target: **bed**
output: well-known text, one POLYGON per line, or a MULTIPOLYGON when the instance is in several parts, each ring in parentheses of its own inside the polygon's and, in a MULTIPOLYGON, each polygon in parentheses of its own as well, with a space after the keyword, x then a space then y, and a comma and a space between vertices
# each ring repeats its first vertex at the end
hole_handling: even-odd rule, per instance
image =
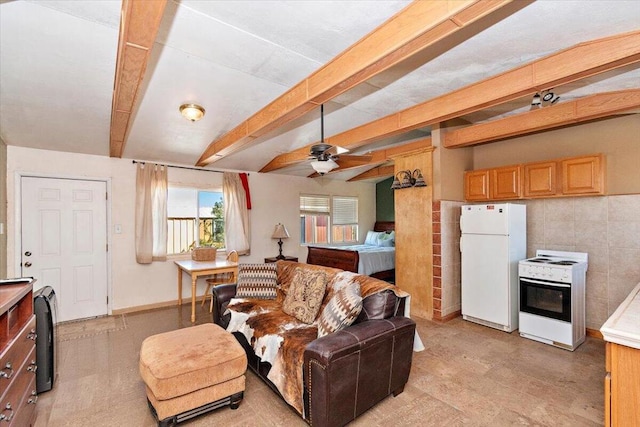
MULTIPOLYGON (((395 277, 395 246, 380 247, 372 245, 356 245, 352 246, 329 247, 325 246, 320 247, 314 246, 309 246, 308 250, 307 263, 331 267, 366 275, 389 281, 393 281, 395 277)), ((390 234, 395 228, 395 223, 387 221, 380 221, 375 223, 373 232, 383 232, 390 234)))

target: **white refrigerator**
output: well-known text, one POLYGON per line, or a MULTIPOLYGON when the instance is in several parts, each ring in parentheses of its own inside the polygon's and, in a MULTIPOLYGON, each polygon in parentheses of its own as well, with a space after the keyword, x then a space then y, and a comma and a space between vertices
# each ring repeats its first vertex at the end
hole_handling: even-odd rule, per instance
POLYGON ((460 224, 462 234, 460 243, 461 257, 461 310, 463 319, 505 331, 510 332, 518 328, 519 297, 518 262, 526 257, 526 205, 506 203, 502 204, 463 205, 460 224))

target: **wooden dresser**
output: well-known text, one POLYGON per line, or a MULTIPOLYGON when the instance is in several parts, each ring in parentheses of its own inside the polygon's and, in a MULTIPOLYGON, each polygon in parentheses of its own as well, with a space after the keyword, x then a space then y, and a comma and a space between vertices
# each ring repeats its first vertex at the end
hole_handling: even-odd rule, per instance
POLYGON ((13 284, 0 284, 0 426, 33 426, 35 422, 35 405, 37 400, 36 389, 36 354, 35 349, 36 329, 36 321, 33 311, 33 281, 13 284))

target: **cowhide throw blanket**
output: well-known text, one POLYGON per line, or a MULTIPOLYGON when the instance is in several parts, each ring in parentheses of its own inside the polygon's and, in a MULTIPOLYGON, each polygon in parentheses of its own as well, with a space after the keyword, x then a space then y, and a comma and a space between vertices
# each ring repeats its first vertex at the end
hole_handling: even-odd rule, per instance
MULTIPOLYGON (((282 312, 282 305, 288 285, 284 285, 278 291, 278 297, 274 300, 233 298, 227 307, 232 316, 226 331, 242 333, 253 348, 255 353, 263 362, 267 362, 272 366, 267 377, 277 388, 287 403, 303 415, 303 370, 304 350, 309 343, 317 339, 317 323, 306 324, 282 312)), ((385 282, 370 277, 344 272, 335 274, 328 278, 327 290, 320 313, 333 295, 333 284, 341 280, 352 280, 360 283, 362 298, 389 289, 401 297, 409 295, 396 287, 385 282)))

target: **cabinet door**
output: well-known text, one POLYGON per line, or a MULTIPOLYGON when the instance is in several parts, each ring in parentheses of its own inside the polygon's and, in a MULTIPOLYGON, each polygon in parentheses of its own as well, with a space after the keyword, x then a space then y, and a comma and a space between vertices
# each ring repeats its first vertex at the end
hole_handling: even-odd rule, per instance
POLYGON ((465 199, 470 201, 477 200, 489 200, 489 170, 476 170, 474 171, 469 171, 465 172, 465 199))
POLYGON ((562 190, 563 194, 604 194, 604 159, 602 155, 595 155, 562 160, 562 175, 563 183, 562 190))
POLYGON ((524 197, 529 197, 552 196, 556 194, 557 190, 556 186, 557 168, 557 162, 550 162, 530 163, 523 166, 524 184, 524 197))
POLYGON ((516 166, 510 166, 499 168, 491 169, 491 199, 515 199, 521 197, 520 174, 520 165, 516 166))

